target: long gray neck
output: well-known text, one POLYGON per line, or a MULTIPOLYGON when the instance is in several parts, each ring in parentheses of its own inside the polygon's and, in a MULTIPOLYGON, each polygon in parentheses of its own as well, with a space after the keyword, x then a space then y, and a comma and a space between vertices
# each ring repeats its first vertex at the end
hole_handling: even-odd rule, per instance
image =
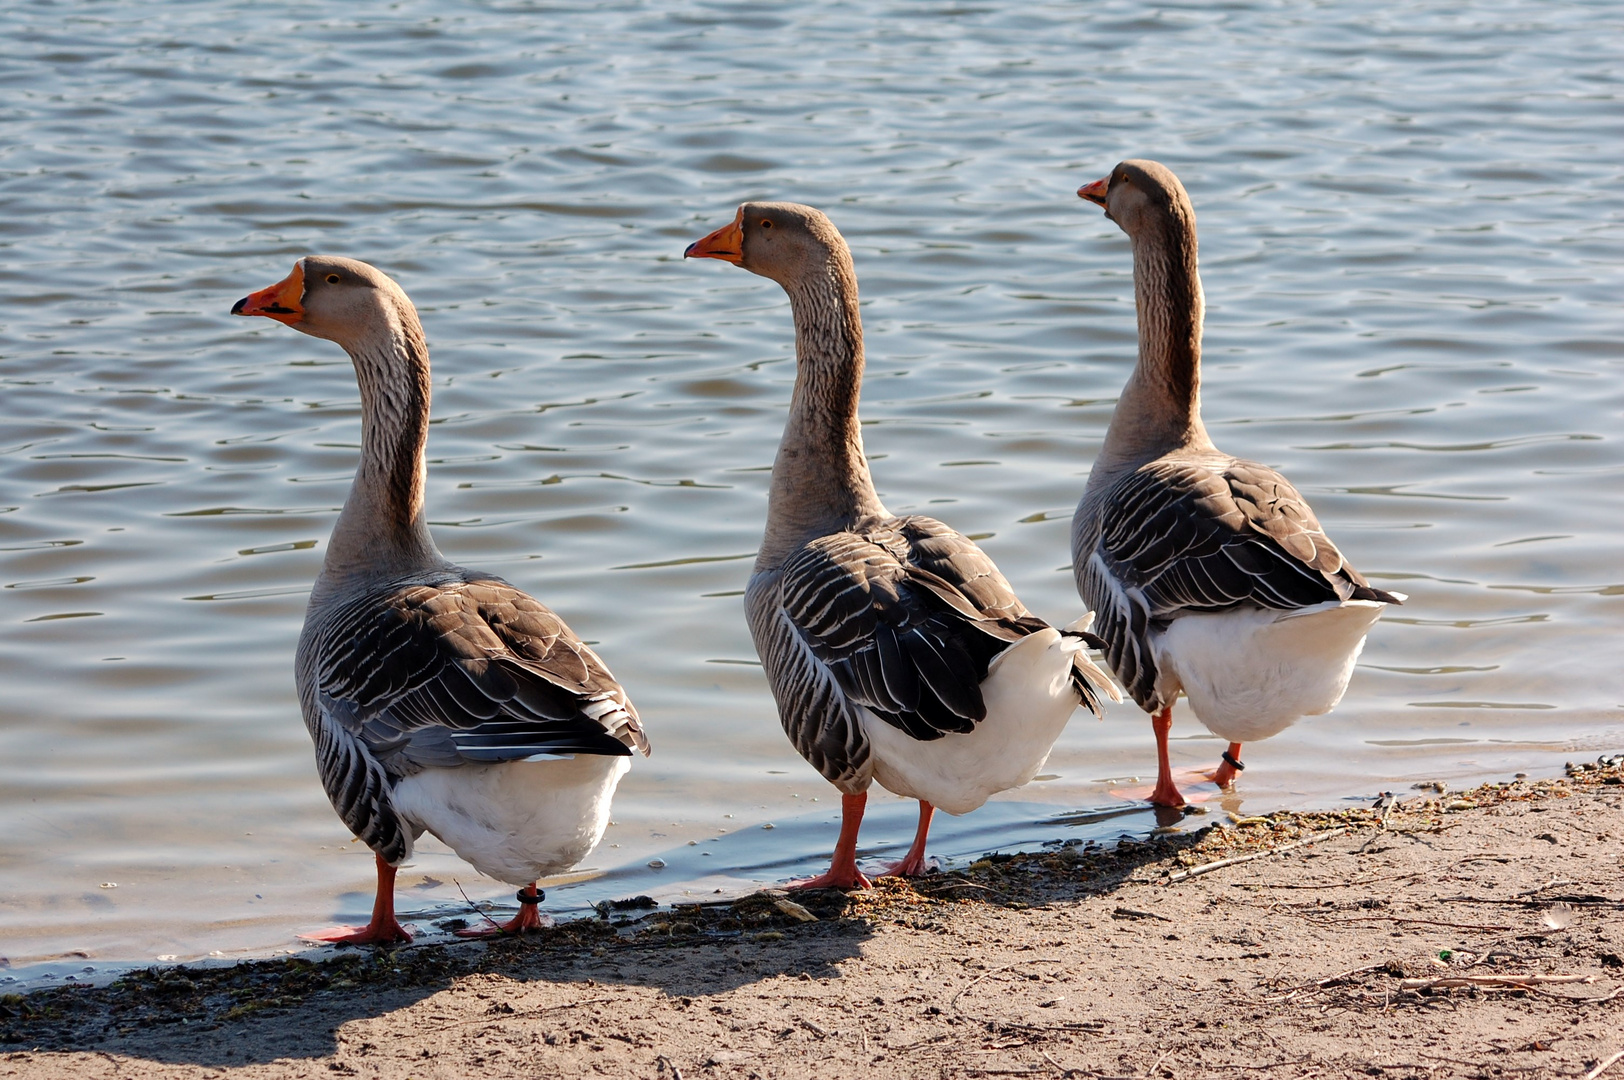
POLYGON ((413 312, 396 312, 391 325, 363 340, 345 345, 356 369, 362 404, 362 451, 355 479, 333 532, 323 565, 327 577, 373 576, 405 572, 445 562, 430 536, 424 516, 425 452, 431 390, 428 351, 421 328, 413 312))
POLYGON ((1211 449, 1212 444, 1200 417, 1200 358, 1204 303, 1198 268, 1198 254, 1194 223, 1170 215, 1147 225, 1132 237, 1139 344, 1138 361, 1118 400, 1099 460, 1109 468, 1135 466, 1180 448, 1211 449))
POLYGON ((773 468, 766 532, 756 565, 758 570, 773 568, 808 540, 850 526, 861 519, 887 513, 875 492, 863 447, 858 415, 864 356, 856 280, 848 254, 839 251, 821 270, 787 286, 796 331, 797 373, 789 414, 773 468))

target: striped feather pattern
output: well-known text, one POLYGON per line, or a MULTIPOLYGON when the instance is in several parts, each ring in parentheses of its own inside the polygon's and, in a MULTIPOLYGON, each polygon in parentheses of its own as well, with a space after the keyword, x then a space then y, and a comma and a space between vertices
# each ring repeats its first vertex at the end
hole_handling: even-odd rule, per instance
MULTIPOLYGON (((750 625, 788 736, 805 758, 838 788, 853 793, 866 789, 870 778, 869 748, 859 720, 859 706, 917 740, 932 741, 950 733, 968 733, 988 715, 980 688, 992 660, 1012 644, 1048 625, 1025 609, 995 565, 973 542, 934 519, 914 516, 872 519, 803 544, 776 569, 756 573, 746 594, 750 625)), ((1078 665, 1073 676, 1083 702, 1098 713, 1098 692, 1078 665)))
POLYGON ((502 580, 451 566, 410 580, 346 594, 339 602, 309 615, 299 649, 297 674, 325 790, 338 813, 356 835, 393 863, 411 850, 406 828, 389 805, 388 792, 396 780, 426 768, 449 768, 472 762, 503 762, 543 755, 587 754, 621 756, 649 749, 635 710, 603 662, 549 608, 502 580))
POLYGON ((1081 597, 1098 614, 1095 629, 1107 642, 1106 658, 1120 681, 1141 706, 1152 713, 1167 705, 1156 693, 1157 672, 1148 637, 1182 613, 1219 611, 1244 605, 1288 611, 1332 601, 1358 599, 1398 603, 1400 598, 1371 586, 1345 559, 1326 535, 1305 500, 1283 476, 1264 465, 1237 459, 1218 461, 1168 455, 1121 476, 1097 501, 1085 497, 1095 516, 1078 530, 1074 569, 1081 597))

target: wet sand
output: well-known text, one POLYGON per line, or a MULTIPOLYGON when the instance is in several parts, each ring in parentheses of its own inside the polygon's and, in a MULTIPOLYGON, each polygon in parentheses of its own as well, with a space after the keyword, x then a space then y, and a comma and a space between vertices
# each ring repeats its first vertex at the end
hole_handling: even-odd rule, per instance
POLYGON ((1338 813, 1284 813, 1256 818, 1187 817, 1184 831, 1110 849, 1064 847, 982 861, 965 870, 855 893, 769 894, 701 907, 608 910, 519 942, 342 952, 327 960, 259 962, 218 969, 153 968, 105 988, 65 988, 0 999, 0 1077, 577 1077, 1197 1077, 1623 1077, 1624 998, 1624 758, 1614 757, 1554 779, 1493 784, 1467 792, 1407 791, 1389 805, 1338 813))

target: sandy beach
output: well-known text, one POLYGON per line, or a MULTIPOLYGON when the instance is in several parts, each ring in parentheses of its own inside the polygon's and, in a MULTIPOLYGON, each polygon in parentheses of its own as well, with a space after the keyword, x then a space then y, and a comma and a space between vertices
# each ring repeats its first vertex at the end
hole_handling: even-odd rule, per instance
POLYGON ((1337 813, 1286 813, 1236 820, 1188 817, 1182 831, 1109 849, 1063 847, 983 860, 968 868, 858 894, 769 892, 709 906, 610 909, 525 940, 383 951, 343 950, 326 959, 244 963, 228 969, 150 969, 103 988, 58 989, 0 999, 0 1077, 567 1077, 1164 1077, 1624 1077, 1624 997, 1624 758, 1571 766, 1565 778, 1511 781, 1464 792, 1406 791, 1384 805, 1337 813))

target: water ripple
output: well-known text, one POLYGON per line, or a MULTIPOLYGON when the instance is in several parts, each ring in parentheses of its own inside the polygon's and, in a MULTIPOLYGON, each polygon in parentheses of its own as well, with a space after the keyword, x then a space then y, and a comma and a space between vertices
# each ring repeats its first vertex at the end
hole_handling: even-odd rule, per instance
MULTIPOLYGON (((740 610, 793 378, 793 332, 780 288, 732 267, 682 260, 683 248, 753 198, 793 198, 827 208, 853 244, 869 363, 863 434, 884 499, 977 535, 1034 611, 1062 623, 1080 614, 1065 563, 1067 522, 1137 349, 1130 254, 1122 233, 1072 193, 1125 156, 1154 155, 1177 169, 1198 207, 1207 308, 1203 395, 1207 422, 1227 450, 1286 470, 1356 567, 1412 595, 1377 626, 1342 705, 1252 749, 1242 797, 1262 807, 1357 794, 1379 777, 1461 778, 1559 765, 1568 746, 1618 748, 1619 500, 1623 290, 1616 153, 1624 128, 1608 4, 1202 5, 998 1, 766 6, 723 0, 559 6, 522 0, 407 0, 383 9, 106 2, 88 8, 0 5, 0 295, 0 573, 7 612, 0 623, 0 863, 18 867, 0 923, 13 966, 84 950, 94 961, 275 947, 368 887, 370 860, 346 840, 313 778, 290 675, 303 607, 356 459, 359 397, 347 362, 333 345, 228 313, 232 302, 316 251, 362 256, 393 273, 420 305, 435 361, 428 511, 449 557, 505 572, 589 635, 631 689, 659 750, 624 782, 603 863, 643 892, 648 859, 723 819, 788 822, 822 786, 783 740, 740 610), (118 879, 93 923, 65 916, 58 900, 118 879)), ((1154 756, 1141 715, 1125 706, 1067 732, 1028 797, 1052 805, 1026 822, 1110 800, 1107 776, 1143 774, 1154 756)), ((809 818, 728 865, 784 868, 827 852, 827 821, 809 818)), ((441 882, 467 871, 426 842, 417 869, 441 882)), ((907 814, 876 796, 872 827, 906 840, 907 814)), ((1190 766, 1210 760, 1210 740, 1175 743, 1190 766)))

